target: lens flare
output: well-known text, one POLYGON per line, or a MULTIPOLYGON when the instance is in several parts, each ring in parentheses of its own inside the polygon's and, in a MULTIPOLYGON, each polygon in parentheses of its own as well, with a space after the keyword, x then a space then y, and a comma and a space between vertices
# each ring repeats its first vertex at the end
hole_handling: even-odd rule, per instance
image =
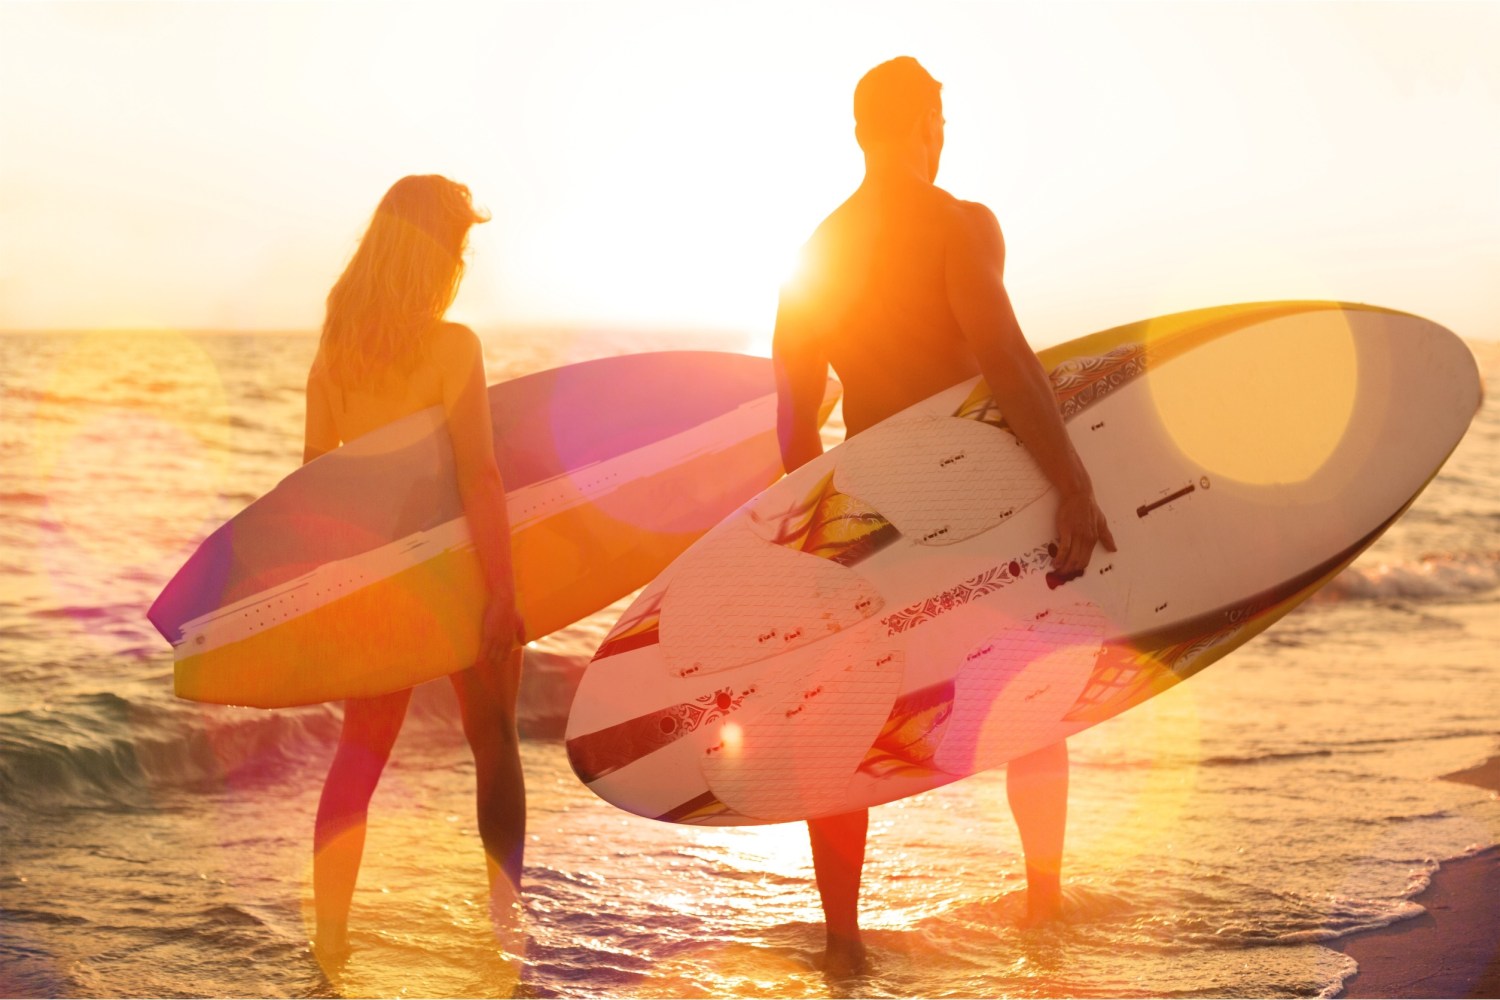
POLYGON ((738 755, 743 747, 744 735, 741 727, 736 723, 728 722, 721 729, 720 734, 722 746, 725 754, 732 756, 738 755))
POLYGON ((1194 685, 1179 685, 1107 722, 1069 739, 1076 773, 1068 830, 1068 865, 1077 857, 1080 866, 1111 871, 1124 869, 1133 858, 1160 852, 1173 841, 1173 834, 1194 796, 1198 779, 1201 714, 1194 685))
POLYGON ((1337 310, 1259 323, 1251 334, 1228 334, 1161 363, 1148 381, 1163 429, 1189 459, 1215 475, 1257 485, 1303 482, 1316 475, 1342 441, 1354 408, 1358 373, 1357 349, 1346 319, 1337 310), (1223 372, 1234 372, 1232 380, 1225 380, 1223 372))

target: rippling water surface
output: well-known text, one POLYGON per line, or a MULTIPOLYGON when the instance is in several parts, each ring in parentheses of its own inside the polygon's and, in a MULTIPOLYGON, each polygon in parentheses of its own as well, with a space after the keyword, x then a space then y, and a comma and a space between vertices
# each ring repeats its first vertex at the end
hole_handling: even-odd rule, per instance
MULTIPOLYGON (((1500 800, 1483 789, 1434 779, 1496 752, 1500 696, 1500 413, 1492 399, 1443 472, 1400 523, 1317 599, 1191 682, 1073 739, 1065 924, 1026 930, 1020 849, 1000 774, 986 774, 874 811, 864 901, 874 972, 857 983, 829 984, 814 967, 822 930, 803 827, 688 829, 627 816, 598 801, 573 778, 556 735, 564 706, 557 697, 613 620, 609 611, 537 643, 529 655, 524 754, 530 800, 524 988, 534 995, 717 996, 887 995, 1312 996, 1335 992, 1354 964, 1322 942, 1416 912, 1409 899, 1442 860, 1500 840, 1500 800)), ((145 608, 201 537, 292 470, 301 456, 302 382, 317 341, 311 336, 156 334, 0 335, 0 995, 510 995, 518 979, 487 931, 483 862, 472 814, 473 773, 445 684, 422 687, 372 809, 367 857, 353 911, 355 957, 332 981, 306 951, 313 811, 339 726, 336 705, 275 712, 200 706, 171 697, 171 651, 144 619, 145 608)), ((491 379, 605 354, 690 345, 661 337, 539 332, 485 338, 491 379)), ((1490 385, 1500 384, 1497 344, 1472 343, 1490 385)))

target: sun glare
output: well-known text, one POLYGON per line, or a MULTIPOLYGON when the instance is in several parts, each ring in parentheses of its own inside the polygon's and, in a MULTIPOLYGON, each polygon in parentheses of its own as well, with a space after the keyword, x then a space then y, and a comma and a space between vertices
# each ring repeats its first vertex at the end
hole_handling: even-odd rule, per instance
POLYGON ((1109 763, 1101 772, 1109 777, 1106 784, 1091 795, 1074 796, 1080 821, 1069 823, 1069 850, 1104 871, 1121 865, 1129 859, 1158 850, 1172 839, 1172 832, 1191 803, 1200 774, 1184 763, 1196 759, 1202 737, 1198 692, 1192 685, 1181 685, 1130 710, 1108 722, 1071 738, 1071 745, 1079 758, 1109 763))
POLYGON ((762 872, 784 878, 802 877, 812 862, 806 826, 801 823, 792 822, 752 826, 699 827, 693 833, 694 840, 704 847, 727 855, 731 858, 730 867, 737 870, 762 872))
POLYGON ((720 732, 722 744, 726 753, 732 756, 739 753, 743 745, 743 730, 737 723, 729 722, 724 724, 720 732))
POLYGON ((1162 424, 1187 457, 1210 472, 1249 484, 1302 483, 1316 474, 1341 442, 1354 408, 1358 368, 1354 342, 1345 320, 1335 311, 1262 324, 1252 336, 1225 336, 1167 362, 1148 383, 1162 424))

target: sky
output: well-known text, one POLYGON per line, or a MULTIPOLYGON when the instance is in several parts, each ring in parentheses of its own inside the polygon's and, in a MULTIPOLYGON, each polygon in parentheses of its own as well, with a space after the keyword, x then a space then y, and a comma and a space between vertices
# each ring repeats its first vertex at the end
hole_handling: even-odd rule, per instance
POLYGON ((948 131, 939 185, 995 209, 1008 241, 1007 285, 1034 346, 1181 309, 1262 299, 1342 298, 1420 313, 1474 339, 1500 335, 1500 3, 1215 3, 681 2, 534 0, 475 4, 346 2, 54 3, 0 1, 0 329, 317 329, 325 298, 386 187, 403 174, 440 172, 468 184, 494 219, 474 232, 468 277, 450 316, 481 329, 515 325, 735 330, 763 343, 773 322, 777 287, 813 226, 857 186, 863 164, 852 134, 852 90, 862 72, 893 55, 916 55, 943 84, 948 131))

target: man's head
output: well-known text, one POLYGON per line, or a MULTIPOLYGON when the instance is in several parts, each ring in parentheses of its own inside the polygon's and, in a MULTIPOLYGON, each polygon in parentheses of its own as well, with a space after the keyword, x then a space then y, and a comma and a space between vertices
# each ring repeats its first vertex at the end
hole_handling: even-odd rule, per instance
POLYGON ((912 57, 902 56, 880 64, 865 74, 856 87, 854 95, 855 134, 860 147, 868 154, 910 143, 921 143, 927 147, 934 177, 943 139, 941 85, 912 57))

